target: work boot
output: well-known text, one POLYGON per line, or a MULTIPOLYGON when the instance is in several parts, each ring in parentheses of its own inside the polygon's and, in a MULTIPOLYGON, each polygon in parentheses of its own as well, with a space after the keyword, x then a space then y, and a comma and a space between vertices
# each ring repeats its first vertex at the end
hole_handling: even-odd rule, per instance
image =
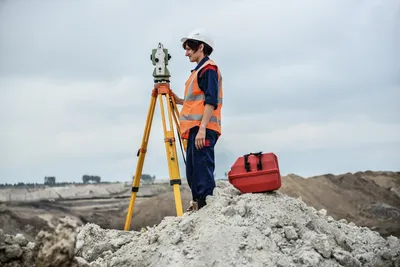
POLYGON ((205 198, 199 198, 197 203, 198 205, 198 209, 200 209, 207 205, 205 198))
POLYGON ((186 211, 197 211, 198 209, 198 203, 195 201, 191 200, 190 202, 190 206, 189 207, 186 211))

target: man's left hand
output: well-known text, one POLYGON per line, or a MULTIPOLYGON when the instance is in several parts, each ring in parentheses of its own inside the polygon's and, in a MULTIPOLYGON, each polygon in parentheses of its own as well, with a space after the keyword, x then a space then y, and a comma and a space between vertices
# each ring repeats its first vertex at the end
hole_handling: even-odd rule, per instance
POLYGON ((196 148, 199 149, 203 148, 205 144, 205 140, 206 132, 205 128, 201 127, 200 127, 198 132, 196 136, 195 143, 196 148))

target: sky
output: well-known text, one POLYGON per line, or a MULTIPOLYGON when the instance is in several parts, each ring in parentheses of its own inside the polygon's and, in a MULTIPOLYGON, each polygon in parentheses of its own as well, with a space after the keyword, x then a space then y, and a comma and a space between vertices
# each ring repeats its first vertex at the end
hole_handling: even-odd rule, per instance
MULTIPOLYGON (((171 89, 183 98, 184 85, 196 63, 189 62, 179 40, 197 26, 209 30, 214 39, 215 49, 211 57, 217 63, 223 76, 224 100, 222 111, 222 135, 216 146, 216 178, 222 178, 237 158, 247 153, 260 151, 277 155, 281 175, 293 173, 306 177, 328 173, 337 174, 369 170, 400 171, 400 2, 393 0, 380 1, 364 0, 279 1, 255 0, 250 1, 226 0, 196 2, 119 0, 115 1, 84 0, 80 1, 0 0, 0 183, 43 182, 44 176, 55 176, 59 182, 80 181, 84 174, 101 176, 104 181, 131 182, 136 166, 153 86, 151 51, 161 42, 172 56, 168 66, 171 73, 171 89)), ((160 109, 157 103, 143 171, 160 179, 169 177, 160 109)), ((185 178, 185 167, 178 143, 181 176, 185 178)))

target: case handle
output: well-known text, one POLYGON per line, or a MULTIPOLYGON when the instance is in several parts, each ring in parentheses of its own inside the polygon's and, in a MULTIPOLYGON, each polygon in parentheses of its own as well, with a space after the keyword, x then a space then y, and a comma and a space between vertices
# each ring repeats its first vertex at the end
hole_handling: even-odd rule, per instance
POLYGON ((246 171, 249 172, 250 172, 250 163, 248 162, 248 158, 250 155, 254 155, 258 157, 259 160, 257 164, 257 168, 258 170, 262 170, 262 162, 261 160, 262 156, 262 152, 260 151, 261 152, 253 153, 249 153, 244 155, 245 167, 246 171))

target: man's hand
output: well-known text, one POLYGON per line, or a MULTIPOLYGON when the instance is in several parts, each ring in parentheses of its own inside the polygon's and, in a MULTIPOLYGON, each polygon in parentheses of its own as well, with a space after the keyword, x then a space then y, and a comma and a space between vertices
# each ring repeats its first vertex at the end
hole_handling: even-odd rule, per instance
POLYGON ((206 128, 201 126, 200 126, 199 130, 196 136, 195 143, 196 148, 199 149, 203 148, 205 144, 206 130, 206 128))
POLYGON ((211 117, 214 108, 212 105, 208 104, 206 104, 202 120, 200 124, 199 130, 197 136, 196 134, 195 145, 197 149, 199 149, 203 148, 205 144, 206 130, 206 126, 208 123, 211 117))
POLYGON ((184 105, 183 104, 184 100, 180 98, 174 93, 173 92, 173 96, 176 104, 184 105))

